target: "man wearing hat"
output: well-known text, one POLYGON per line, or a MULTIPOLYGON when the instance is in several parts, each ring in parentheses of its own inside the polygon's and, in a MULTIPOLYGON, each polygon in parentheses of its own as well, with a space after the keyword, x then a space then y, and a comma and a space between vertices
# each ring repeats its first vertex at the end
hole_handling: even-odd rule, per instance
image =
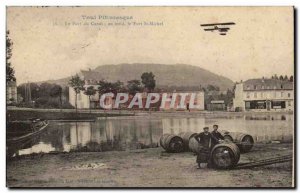
POLYGON ((212 142, 213 138, 210 132, 209 131, 209 127, 204 127, 203 129, 204 131, 196 135, 195 138, 201 146, 201 148, 197 156, 197 160, 196 161, 198 164, 199 169, 202 168, 203 165, 207 165, 209 161, 210 157, 210 153, 212 145, 212 142))
POLYGON ((211 133, 213 138, 212 143, 212 147, 219 143, 223 140, 224 140, 224 138, 220 132, 218 132, 218 125, 213 125, 213 131, 211 133))

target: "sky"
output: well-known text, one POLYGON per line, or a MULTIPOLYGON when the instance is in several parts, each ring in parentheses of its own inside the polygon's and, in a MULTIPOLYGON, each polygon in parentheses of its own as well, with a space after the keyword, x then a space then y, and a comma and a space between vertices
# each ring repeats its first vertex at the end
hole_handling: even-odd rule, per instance
POLYGON ((102 65, 128 63, 188 64, 201 67, 219 75, 227 77, 234 81, 246 80, 252 78, 270 77, 274 74, 283 75, 294 75, 294 62, 293 7, 288 7, 7 7, 7 29, 13 42, 13 54, 11 62, 14 69, 18 84, 26 82, 50 80, 68 77, 84 70, 102 65), (200 24, 221 22, 235 22, 225 37, 216 32, 204 31, 200 24), (149 25, 151 21, 158 25, 149 25))

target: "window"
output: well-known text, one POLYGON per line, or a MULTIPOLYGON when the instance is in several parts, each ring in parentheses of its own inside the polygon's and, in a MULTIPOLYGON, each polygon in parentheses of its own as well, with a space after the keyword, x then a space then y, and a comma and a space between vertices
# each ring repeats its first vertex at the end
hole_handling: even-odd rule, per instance
POLYGON ((254 92, 254 98, 257 98, 257 94, 258 93, 254 92))
POLYGON ((264 89, 264 85, 263 86, 262 84, 261 89, 264 89))
POLYGON ((288 92, 288 98, 292 97, 291 96, 290 92, 289 94, 288 92))
POLYGON ((250 109, 250 102, 248 101, 246 102, 245 103, 245 109, 250 109))
POLYGON ((291 106, 291 101, 288 101, 288 106, 291 106))
POLYGON ((266 101, 246 101, 245 103, 245 107, 247 110, 250 109, 266 109, 266 101))
POLYGON ((247 89, 248 90, 250 90, 250 86, 248 84, 247 89))
POLYGON ((250 98, 250 94, 251 93, 247 92, 247 96, 245 97, 250 98))
POLYGON ((285 102, 286 101, 272 101, 272 108, 275 109, 282 109, 286 107, 285 102))
POLYGON ((257 86, 255 84, 254 87, 255 91, 257 88, 257 86))
POLYGON ((283 85, 281 83, 281 89, 283 89, 283 85))
POLYGON ((281 97, 283 97, 283 92, 281 92, 281 97))

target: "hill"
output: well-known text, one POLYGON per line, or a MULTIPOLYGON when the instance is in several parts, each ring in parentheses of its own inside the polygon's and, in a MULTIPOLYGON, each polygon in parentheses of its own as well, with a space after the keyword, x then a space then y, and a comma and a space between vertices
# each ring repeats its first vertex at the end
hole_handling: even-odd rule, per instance
MULTIPOLYGON (((103 65, 89 71, 84 71, 91 73, 93 77, 98 75, 99 79, 104 79, 108 81, 115 81, 119 80, 125 83, 129 80, 136 79, 140 79, 142 72, 153 72, 155 76, 156 80, 157 87, 170 87, 174 86, 181 87, 199 87, 200 85, 205 88, 208 84, 218 86, 222 90, 226 90, 234 85, 233 81, 223 76, 218 75, 202 68, 196 66, 181 64, 170 65, 160 64, 145 64, 136 63, 132 64, 105 65, 103 65)), ((67 85, 69 78, 69 77, 63 79, 44 81, 51 83, 56 83, 62 85, 67 85)))

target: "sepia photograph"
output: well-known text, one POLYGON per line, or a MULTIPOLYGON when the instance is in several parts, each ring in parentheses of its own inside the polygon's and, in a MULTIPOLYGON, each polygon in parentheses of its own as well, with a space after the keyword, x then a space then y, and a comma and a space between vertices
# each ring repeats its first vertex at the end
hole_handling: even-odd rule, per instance
POLYGON ((296 169, 295 156, 295 113, 296 109, 295 72, 295 8, 291 6, 104 6, 6 6, 6 13, 6 184, 7 188, 221 188, 295 188, 296 169))

